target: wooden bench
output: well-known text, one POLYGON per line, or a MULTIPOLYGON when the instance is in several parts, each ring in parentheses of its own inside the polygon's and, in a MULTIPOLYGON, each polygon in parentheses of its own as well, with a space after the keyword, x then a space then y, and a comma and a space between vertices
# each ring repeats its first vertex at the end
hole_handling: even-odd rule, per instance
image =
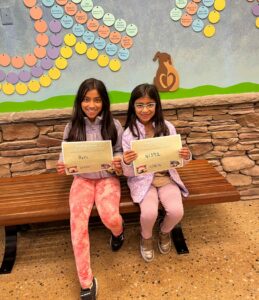
MULTIPOLYGON (((73 176, 59 175, 55 173, 31 176, 7 178, 0 178, 0 226, 5 226, 5 249, 4 256, 0 270, 0 274, 10 273, 14 264, 16 255, 17 232, 19 229, 19 225, 34 223, 46 222, 69 219, 69 207, 68 200, 70 188, 73 176)), ((205 160, 194 160, 184 167, 177 170, 189 190, 190 194, 184 201, 184 206, 190 206, 235 201, 241 200, 239 194, 235 188, 218 172, 205 160)), ((126 182, 126 178, 121 177, 122 194, 120 208, 121 214, 139 213, 139 206, 132 202, 126 182)), ((188 250, 180 225, 172 231, 172 237, 178 253, 186 253, 188 250)), ((98 215, 95 206, 92 212, 92 216, 98 215)))

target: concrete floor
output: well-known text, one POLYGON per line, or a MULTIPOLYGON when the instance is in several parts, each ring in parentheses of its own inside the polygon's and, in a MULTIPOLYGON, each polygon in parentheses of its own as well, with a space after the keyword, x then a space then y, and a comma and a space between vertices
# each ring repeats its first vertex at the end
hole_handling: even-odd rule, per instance
MULTIPOLYGON (((99 284, 98 300, 120 300, 143 299, 154 300, 161 299, 166 300, 177 299, 181 300, 208 299, 218 300, 259 299, 259 224, 258 220, 259 212, 259 200, 230 203, 195 207, 186 209, 182 225, 185 233, 190 253, 183 255, 177 255, 174 247, 168 255, 160 255, 156 247, 155 260, 150 263, 145 263, 139 253, 139 224, 126 223, 126 239, 122 249, 117 253, 111 252, 108 245, 109 233, 104 227, 93 225, 90 230, 92 267, 99 284)), ((0 275, 0 300, 62 299, 69 300, 79 299, 79 287, 70 240, 70 235, 67 223, 60 223, 37 224, 32 226, 31 230, 19 234, 17 259, 12 273, 7 275, 0 275)), ((0 228, 0 257, 2 257, 4 244, 3 237, 3 228, 0 228)))

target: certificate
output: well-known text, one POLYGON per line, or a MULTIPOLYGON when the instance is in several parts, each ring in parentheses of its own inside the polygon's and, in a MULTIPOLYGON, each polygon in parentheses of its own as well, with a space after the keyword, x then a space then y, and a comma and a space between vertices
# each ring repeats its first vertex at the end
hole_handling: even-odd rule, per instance
POLYGON ((131 141, 131 149, 135 151, 138 155, 137 159, 133 163, 134 168, 134 172, 136 176, 146 173, 168 170, 173 168, 182 167, 183 163, 182 159, 179 155, 179 151, 182 147, 181 137, 178 133, 177 135, 173 135, 161 137, 151 138, 141 140, 137 140, 131 141))
POLYGON ((81 142, 62 142, 62 150, 64 161, 65 166, 66 164, 66 175, 95 172, 111 169, 112 168, 111 163, 112 163, 113 155, 111 141, 85 141, 81 142))

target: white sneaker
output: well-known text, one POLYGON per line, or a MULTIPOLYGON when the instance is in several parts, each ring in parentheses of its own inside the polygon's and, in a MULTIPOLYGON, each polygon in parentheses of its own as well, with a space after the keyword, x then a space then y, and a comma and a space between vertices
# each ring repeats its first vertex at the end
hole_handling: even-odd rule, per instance
POLYGON ((159 232, 158 247, 159 249, 162 254, 166 254, 170 252, 171 248, 172 241, 171 243, 171 237, 170 233, 162 233, 161 231, 159 232))
POLYGON ((141 236, 140 243, 140 251, 143 258, 146 262, 151 262, 154 258, 154 254, 153 241, 152 237, 149 239, 145 239, 142 237, 141 236))

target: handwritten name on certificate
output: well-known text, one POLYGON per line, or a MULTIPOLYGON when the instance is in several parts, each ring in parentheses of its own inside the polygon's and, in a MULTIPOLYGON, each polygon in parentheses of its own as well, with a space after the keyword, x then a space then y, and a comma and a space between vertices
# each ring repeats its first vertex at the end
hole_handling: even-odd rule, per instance
POLYGON ((112 168, 111 164, 113 157, 111 141, 85 141, 81 142, 62 142, 62 150, 64 161, 65 166, 66 164, 66 175, 75 174, 95 172, 106 170, 112 168))
POLYGON ((161 137, 151 138, 140 140, 135 140, 131 142, 131 149, 135 151, 138 155, 137 159, 133 163, 134 168, 134 172, 136 176, 146 173, 168 170, 173 168, 182 167, 183 163, 182 159, 179 155, 179 151, 182 147, 181 137, 178 133, 177 135, 167 136, 161 137))

